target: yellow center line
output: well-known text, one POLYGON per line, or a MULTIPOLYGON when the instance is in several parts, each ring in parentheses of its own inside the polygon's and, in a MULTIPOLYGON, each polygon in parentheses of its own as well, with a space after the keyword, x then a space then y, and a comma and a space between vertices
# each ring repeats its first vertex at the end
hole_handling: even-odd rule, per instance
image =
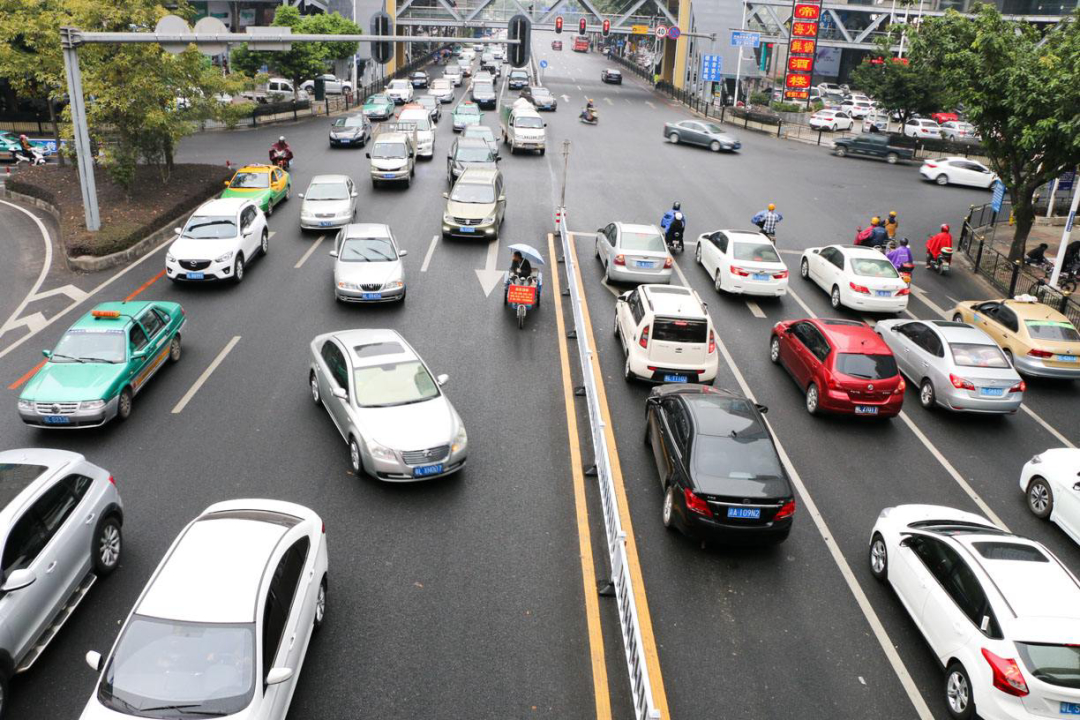
MULTIPOLYGON (((588 518, 578 431, 561 299, 560 281, 557 270, 551 274, 553 282, 552 303, 555 307, 563 385, 564 402, 566 414, 580 555, 596 709, 596 720, 611 720, 610 696, 596 585, 596 577, 588 518)), ((548 234, 549 256, 552 260, 556 257, 553 236, 548 234)))
MULTIPOLYGON (((593 348, 592 363, 607 445, 622 527, 626 534, 625 545, 629 571, 631 578, 647 669, 652 690, 654 704, 665 720, 670 718, 647 597, 626 495, 618 452, 613 431, 613 425, 607 402, 605 389, 585 294, 582 287, 581 304, 589 346, 593 348)), ((574 256, 574 266, 579 267, 574 234, 570 233, 570 246, 574 256)))

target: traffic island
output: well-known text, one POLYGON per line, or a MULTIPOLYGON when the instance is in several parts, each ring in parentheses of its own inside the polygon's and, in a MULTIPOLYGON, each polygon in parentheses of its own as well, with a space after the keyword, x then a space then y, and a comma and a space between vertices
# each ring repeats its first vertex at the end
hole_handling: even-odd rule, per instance
POLYGON ((221 192, 224 183, 231 175, 231 170, 223 166, 199 164, 177 164, 165 180, 158 166, 138 166, 130 191, 115 183, 102 168, 94 169, 102 228, 97 232, 87 231, 78 175, 74 167, 41 166, 24 169, 6 183, 5 194, 14 199, 25 200, 53 214, 59 226, 61 242, 67 264, 73 270, 93 272, 124 264, 149 252, 173 236, 173 228, 182 222, 193 209, 221 192))

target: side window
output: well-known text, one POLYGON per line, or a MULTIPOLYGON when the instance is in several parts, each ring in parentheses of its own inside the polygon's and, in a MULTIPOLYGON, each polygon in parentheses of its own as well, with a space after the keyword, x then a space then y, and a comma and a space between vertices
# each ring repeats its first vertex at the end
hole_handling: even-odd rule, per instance
POLYGON ((263 671, 264 675, 272 668, 288 619, 291 607, 308 553, 310 543, 308 538, 304 537, 292 545, 281 558, 274 572, 268 591, 263 620, 263 671))
POLYGON ((133 350, 138 351, 144 349, 148 342, 147 337, 141 326, 135 324, 131 326, 129 333, 130 340, 133 350))
POLYGON ((329 368, 331 377, 339 387, 348 390, 349 386, 347 365, 342 351, 331 341, 327 341, 322 350, 323 357, 329 368))
POLYGON ((1017 332, 1019 328, 1018 318, 1015 312, 1004 306, 999 306, 996 316, 997 321, 1012 332, 1017 332))
POLYGON ((93 482, 91 478, 80 475, 69 475, 62 482, 74 499, 76 505, 80 502, 92 486, 93 482))
POLYGON ((845 257, 842 252, 834 248, 829 258, 830 262, 839 269, 843 270, 845 266, 845 257))
POLYGON ((944 586, 953 570, 955 563, 959 561, 958 556, 942 542, 936 539, 923 536, 916 536, 910 541, 910 545, 932 575, 944 586))
POLYGON ((903 325, 897 328, 897 333, 906 337, 915 344, 922 347, 922 335, 925 330, 925 326, 921 323, 917 322, 911 322, 903 325))
POLYGON ((167 325, 170 322, 171 318, 167 313, 162 310, 158 308, 153 308, 152 311, 156 314, 163 325, 167 325))
POLYGON ((32 509, 28 509, 14 524, 7 538, 2 557, 2 566, 4 578, 8 577, 12 572, 25 568, 32 564, 46 544, 44 529, 32 509))
POLYGON ((44 533, 44 543, 47 544, 70 516, 78 503, 67 482, 60 482, 45 492, 34 504, 30 512, 35 513, 39 519, 44 533))
POLYGON ((811 340, 809 331, 810 327, 808 323, 802 322, 804 323, 798 323, 793 326, 793 335, 809 350, 811 347, 811 340))
POLYGON ((828 355, 831 349, 826 339, 817 328, 807 324, 806 329, 807 335, 809 342, 808 346, 811 351, 819 361, 824 362, 828 355))
POLYGON ((241 228, 245 231, 250 228, 256 217, 256 211, 254 206, 246 206, 242 212, 241 217, 241 228))
POLYGON ((727 254, 728 242, 728 237, 722 232, 717 232, 713 234, 712 239, 719 250, 723 253, 727 254))
POLYGON ((614 224, 610 224, 605 230, 605 235, 609 243, 614 246, 616 242, 616 238, 617 232, 614 224))
POLYGON ((143 313, 138 319, 148 337, 154 337, 164 326, 159 317, 150 309, 143 313))
POLYGON ((933 331, 928 328, 924 330, 923 345, 927 352, 937 357, 944 357, 944 346, 939 336, 933 331))
POLYGON ((629 306, 636 326, 640 323, 644 316, 644 310, 641 299, 640 291, 636 290, 631 295, 629 301, 629 306))

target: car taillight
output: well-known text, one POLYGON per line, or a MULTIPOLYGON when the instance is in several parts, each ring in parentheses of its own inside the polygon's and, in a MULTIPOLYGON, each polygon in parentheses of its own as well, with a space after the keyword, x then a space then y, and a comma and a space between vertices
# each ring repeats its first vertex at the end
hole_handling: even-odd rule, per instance
POLYGON ((109 483, 115 486, 116 482, 114 476, 110 475, 108 479, 109 483))
POLYGON ((826 377, 826 384, 829 389, 836 390, 844 390, 844 388, 840 382, 831 374, 827 374, 826 377))
POLYGON ((670 256, 665 259, 664 267, 665 269, 669 269, 673 267, 673 260, 670 256))
POLYGON ((784 279, 789 277, 789 272, 786 270, 781 272, 773 274, 773 279, 784 279))
POLYGON ((897 386, 894 390, 892 394, 895 395, 901 395, 905 392, 906 388, 906 384, 905 380, 901 377, 897 386))
POLYGON ((713 513, 705 500, 697 496, 694 492, 687 488, 684 491, 684 498, 687 509, 691 511, 707 517, 712 517, 713 513))
POLYGON ((775 515, 773 519, 775 521, 785 519, 794 515, 796 507, 796 503, 794 499, 787 502, 775 515))
POLYGON ((742 277, 746 277, 750 275, 749 272, 739 267, 733 265, 729 267, 731 273, 742 277))
POLYGON ((1033 349, 1028 351, 1027 355, 1029 356, 1041 358, 1049 358, 1053 356, 1053 353, 1043 350, 1033 349))
POLYGON ((650 326, 646 326, 643 330, 640 337, 639 341, 639 345, 643 348, 647 349, 648 345, 650 330, 650 326))
POLYGON ((975 389, 974 385, 967 379, 951 374, 950 375, 950 380, 956 389, 965 389, 974 391, 975 389))
POLYGON ((710 329, 709 334, 708 353, 713 354, 716 349, 716 345, 714 331, 710 329))
POLYGON ((936 168, 938 164, 927 162, 926 161, 925 166, 931 168, 936 168))
POLYGON ((870 291, 866 286, 858 285, 853 282, 849 282, 849 287, 854 291, 863 294, 870 294, 870 291))
POLYGON ((1022 393, 1026 391, 1026 383, 1022 379, 1019 383, 1011 387, 1009 391, 1011 393, 1015 393, 1017 392, 1022 393))
POLYGON ((1022 697, 1029 694, 1029 690, 1020 668, 1014 659, 1008 659, 1002 658, 987 649, 983 648, 981 652, 993 671, 993 686, 1006 694, 1022 697))
POLYGON ((625 266, 625 256, 621 254, 617 254, 614 259, 614 265, 625 266))
POLYGON ((897 296, 902 296, 911 294, 910 293, 910 289, 906 287, 901 289, 897 292, 897 296))

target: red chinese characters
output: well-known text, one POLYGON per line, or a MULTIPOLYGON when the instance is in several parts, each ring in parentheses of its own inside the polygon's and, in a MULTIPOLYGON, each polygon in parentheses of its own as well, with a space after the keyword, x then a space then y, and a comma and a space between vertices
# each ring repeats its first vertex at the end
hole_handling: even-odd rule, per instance
POLYGON ((790 44, 790 53, 795 54, 799 54, 814 55, 816 48, 816 41, 808 39, 793 39, 790 44))
POLYGON ((789 56, 788 63, 788 69, 792 71, 803 72, 811 72, 813 68, 813 57, 789 56))
POLYGON ((793 73, 788 73, 786 76, 786 87, 789 89, 809 89, 811 85, 811 76, 807 74, 793 73))
POLYGON ((815 22, 794 22, 792 25, 791 33, 793 37, 809 37, 814 38, 817 36, 818 24, 815 22))
POLYGON ((795 4, 794 13, 793 17, 798 20, 804 20, 817 21, 819 18, 821 9, 819 5, 806 4, 795 4))
POLYGON ((821 4, 812 0, 793 0, 791 19, 789 53, 785 83, 785 100, 808 100, 812 79, 815 60, 816 42, 819 30, 819 22, 821 15, 821 4))

